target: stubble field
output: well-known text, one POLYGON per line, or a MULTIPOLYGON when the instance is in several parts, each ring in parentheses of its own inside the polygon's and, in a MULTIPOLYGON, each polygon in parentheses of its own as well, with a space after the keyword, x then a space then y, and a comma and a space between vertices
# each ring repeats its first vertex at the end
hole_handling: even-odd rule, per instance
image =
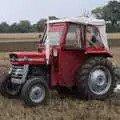
MULTIPOLYGON (((120 94, 119 92, 110 98, 103 101, 88 100, 83 100, 74 96, 66 96, 62 97, 58 95, 56 91, 52 91, 47 105, 44 105, 33 108, 26 107, 23 103, 23 102, 18 99, 9 99, 5 98, 0 95, 0 120, 8 120, 6 119, 13 120, 114 120, 119 120, 120 118, 120 94)), ((0 56, 0 75, 4 72, 8 71, 9 63, 9 59, 8 55, 10 51, 18 50, 19 51, 30 50, 34 50, 35 46, 39 42, 39 38, 37 37, 30 37, 32 41, 29 41, 29 37, 24 38, 24 34, 22 40, 23 41, 17 41, 18 39, 20 40, 21 36, 15 35, 18 37, 17 38, 12 40, 13 35, 10 39, 5 37, 3 41, 2 37, 0 37, 0 51, 1 49, 0 56), (7 43, 3 42, 7 40, 7 43)), ((117 44, 117 46, 112 45, 111 50, 113 52, 114 58, 111 60, 117 64, 120 64, 120 48, 117 44)), ((114 39, 112 34, 111 40, 112 39, 116 40, 114 36, 114 39)), ((114 41, 112 41, 112 43, 117 43, 114 41)), ((38 33, 37 35, 34 36, 38 36, 38 33)), ((119 40, 120 40, 120 39, 116 39, 119 40)))

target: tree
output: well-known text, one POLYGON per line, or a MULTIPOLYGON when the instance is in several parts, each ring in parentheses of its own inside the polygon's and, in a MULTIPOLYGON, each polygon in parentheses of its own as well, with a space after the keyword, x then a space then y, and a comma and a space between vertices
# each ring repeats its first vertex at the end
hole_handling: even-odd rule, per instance
POLYGON ((17 25, 19 32, 24 33, 32 32, 31 31, 31 26, 30 22, 26 20, 21 20, 23 21, 19 21, 21 22, 17 25))
POLYGON ((97 8, 93 10, 92 11, 92 15, 93 13, 96 17, 96 18, 100 19, 103 18, 104 14, 103 7, 99 7, 97 8))
MULTIPOLYGON (((41 20, 37 22, 38 23, 33 25, 34 29, 33 27, 34 31, 36 28, 37 32, 43 32, 44 30, 45 25, 47 21, 47 19, 42 18, 41 20)), ((49 20, 53 20, 60 19, 55 16, 49 16, 49 20)))
MULTIPOLYGON (((43 32, 44 31, 44 27, 47 21, 47 19, 40 19, 40 21, 39 21, 35 24, 31 25, 31 23, 27 20, 23 20, 18 23, 14 23, 11 25, 7 24, 6 22, 2 22, 0 25, 0 33, 21 33, 36 32, 43 32)), ((52 20, 58 19, 58 18, 54 16, 50 16, 49 19, 52 20)))
POLYGON ((17 23, 13 23, 10 27, 10 28, 9 32, 12 33, 18 33, 19 32, 17 23))
POLYGON ((60 19, 55 16, 49 16, 49 20, 55 20, 60 19))
POLYGON ((31 32, 37 32, 37 25, 35 24, 34 23, 31 27, 31 32))
POLYGON ((112 25, 113 26, 117 25, 118 21, 120 21, 120 2, 116 1, 110 1, 108 4, 102 7, 99 7, 93 10, 92 9, 92 14, 94 14, 97 18, 101 18, 107 20, 105 21, 110 21, 112 25))
POLYGON ((6 22, 2 22, 0 25, 0 32, 3 33, 9 33, 9 26, 6 22))
POLYGON ((41 19, 41 20, 37 22, 36 26, 37 32, 43 32, 44 31, 44 27, 46 23, 47 20, 45 19, 41 19))

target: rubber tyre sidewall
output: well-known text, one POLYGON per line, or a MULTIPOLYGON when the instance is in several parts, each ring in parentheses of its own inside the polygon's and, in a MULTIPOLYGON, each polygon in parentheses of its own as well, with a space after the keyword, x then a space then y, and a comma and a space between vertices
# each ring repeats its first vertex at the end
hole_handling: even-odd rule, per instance
POLYGON ((47 103, 47 99, 49 95, 49 89, 47 83, 44 79, 45 78, 41 77, 39 78, 32 78, 26 81, 26 82, 23 86, 22 90, 21 91, 21 98, 27 106, 31 106, 29 107, 36 106, 42 104, 46 104, 47 103), (40 85, 39 84, 43 86, 44 86, 45 90, 45 95, 44 99, 40 102, 39 103, 35 103, 31 100, 29 96, 31 88, 36 85, 40 85))
POLYGON ((78 87, 79 92, 83 94, 86 99, 94 99, 103 100, 113 94, 114 89, 116 85, 116 83, 115 78, 112 66, 112 64, 108 59, 100 57, 94 57, 96 58, 92 57, 94 58, 89 58, 86 62, 82 67, 80 73, 78 77, 78 80, 80 84, 78 87), (97 95, 92 92, 89 88, 88 84, 88 80, 90 72, 94 67, 98 66, 100 65, 106 67, 109 71, 111 75, 111 85, 109 89, 105 94, 101 95, 97 95))
POLYGON ((0 86, 0 92, 2 96, 9 98, 15 98, 19 96, 19 92, 14 95, 11 95, 11 94, 7 92, 6 87, 6 86, 10 80, 10 74, 5 73, 1 75, 0 86))

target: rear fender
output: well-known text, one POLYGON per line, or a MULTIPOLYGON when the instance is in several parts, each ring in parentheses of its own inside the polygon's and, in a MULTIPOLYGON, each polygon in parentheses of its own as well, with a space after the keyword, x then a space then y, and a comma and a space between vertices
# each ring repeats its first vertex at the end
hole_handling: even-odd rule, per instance
POLYGON ((89 48, 85 50, 85 55, 90 56, 102 56, 109 57, 113 57, 111 52, 109 52, 111 51, 103 48, 89 48))

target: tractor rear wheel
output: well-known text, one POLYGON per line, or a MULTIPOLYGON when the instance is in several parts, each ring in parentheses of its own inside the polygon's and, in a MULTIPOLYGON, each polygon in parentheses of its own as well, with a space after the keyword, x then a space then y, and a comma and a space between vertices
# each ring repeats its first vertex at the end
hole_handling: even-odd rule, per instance
POLYGON ((116 80, 114 79, 115 77, 114 75, 112 63, 106 58, 102 57, 93 57, 89 58, 83 66, 82 66, 78 76, 77 81, 78 81, 80 85, 79 84, 78 89, 79 93, 80 93, 84 94, 85 98, 90 99, 97 99, 102 100, 108 97, 113 94, 114 89, 116 86, 116 80))
POLYGON ((0 85, 0 92, 2 96, 10 98, 15 98, 19 95, 21 87, 22 86, 18 85, 12 84, 10 79, 11 79, 10 75, 5 73, 2 75, 1 74, 0 85))
POLYGON ((38 77, 40 78, 32 78, 25 83, 23 87, 21 93, 21 97, 23 101, 24 99, 25 104, 29 106, 35 106, 41 104, 45 104, 49 95, 49 91, 47 82, 45 81, 43 77, 38 77))

